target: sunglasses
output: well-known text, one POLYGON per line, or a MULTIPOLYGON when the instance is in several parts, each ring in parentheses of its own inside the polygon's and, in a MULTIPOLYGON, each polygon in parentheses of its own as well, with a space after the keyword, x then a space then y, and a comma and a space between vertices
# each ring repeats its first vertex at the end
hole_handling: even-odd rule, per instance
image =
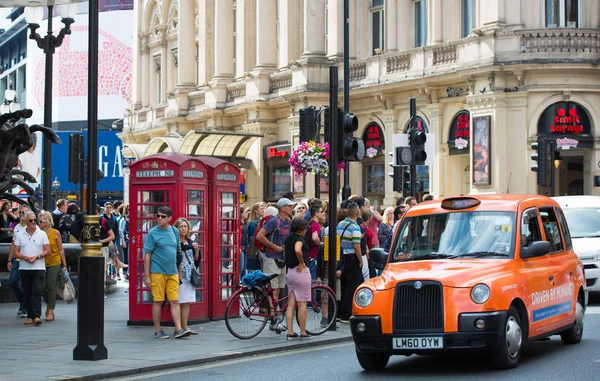
POLYGON ((169 216, 162 214, 157 214, 157 218, 162 218, 160 219, 166 218, 169 216))
POLYGON ((30 219, 28 220, 31 224, 33 222, 37 222, 37 219, 30 219))
POLYGON ((22 215, 26 213, 24 211, 20 211, 19 214, 22 215))
POLYGON ((45 220, 39 220, 36 222, 41 223, 45 223, 49 221, 45 220))

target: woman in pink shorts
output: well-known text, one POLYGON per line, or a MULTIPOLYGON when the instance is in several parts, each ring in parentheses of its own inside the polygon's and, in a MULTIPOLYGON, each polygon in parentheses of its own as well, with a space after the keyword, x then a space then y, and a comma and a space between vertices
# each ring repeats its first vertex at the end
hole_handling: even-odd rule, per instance
POLYGON ((310 336, 306 333, 307 303, 310 299, 311 287, 311 279, 310 272, 307 266, 308 262, 308 247, 305 241, 304 237, 308 229, 308 221, 301 218, 294 218, 291 223, 291 234, 284 240, 285 259, 287 270, 287 283, 289 296, 286 316, 288 331, 286 340, 301 339, 310 339, 310 336), (298 308, 298 323, 300 327, 300 335, 294 332, 293 327, 293 320, 296 307, 298 308))

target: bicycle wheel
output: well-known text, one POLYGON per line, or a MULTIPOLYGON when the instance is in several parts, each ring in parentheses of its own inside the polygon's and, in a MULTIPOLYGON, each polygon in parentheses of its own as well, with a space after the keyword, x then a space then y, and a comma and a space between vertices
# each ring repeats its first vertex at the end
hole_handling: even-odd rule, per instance
POLYGON ((240 339, 249 339, 254 337, 260 333, 264 328, 270 316, 270 307, 267 298, 262 293, 251 290, 244 289, 237 292, 230 299, 227 305, 225 315, 225 321, 228 331, 234 336, 240 339))
MULTIPOLYGON (((335 298, 335 294, 327 287, 323 285, 318 285, 311 287, 312 293, 311 301, 307 303, 307 312, 306 329, 307 333, 314 336, 319 335, 325 332, 334 324, 337 313, 337 302, 335 298)), ((297 315, 298 311, 296 311, 296 319, 297 315)))

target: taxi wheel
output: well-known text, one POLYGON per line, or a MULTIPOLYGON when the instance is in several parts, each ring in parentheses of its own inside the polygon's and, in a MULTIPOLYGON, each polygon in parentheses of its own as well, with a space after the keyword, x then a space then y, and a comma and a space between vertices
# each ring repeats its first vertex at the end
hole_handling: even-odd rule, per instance
POLYGON ((508 312, 505 324, 505 327, 502 333, 498 349, 492 352, 491 360, 494 366, 499 369, 508 369, 515 368, 518 364, 520 359, 523 340, 523 336, 520 318, 516 308, 511 306, 508 312))
POLYGON ((576 308, 575 321, 573 327, 561 333, 561 338, 564 344, 568 345, 577 344, 581 341, 583 333, 584 319, 584 314, 585 310, 582 304, 580 299, 578 298, 576 308))
POLYGON ((361 353, 356 349, 356 355, 359 363, 363 369, 367 371, 378 370, 384 369, 387 365, 391 354, 383 353, 361 353))

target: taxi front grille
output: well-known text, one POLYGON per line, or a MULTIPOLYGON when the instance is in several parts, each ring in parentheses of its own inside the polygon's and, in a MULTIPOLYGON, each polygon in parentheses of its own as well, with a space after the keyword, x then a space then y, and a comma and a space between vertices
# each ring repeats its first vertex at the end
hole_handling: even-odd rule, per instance
POLYGON ((394 314, 394 331, 399 332, 412 331, 443 332, 443 307, 442 286, 439 282, 427 281, 412 281, 398 284, 395 291, 394 314))

